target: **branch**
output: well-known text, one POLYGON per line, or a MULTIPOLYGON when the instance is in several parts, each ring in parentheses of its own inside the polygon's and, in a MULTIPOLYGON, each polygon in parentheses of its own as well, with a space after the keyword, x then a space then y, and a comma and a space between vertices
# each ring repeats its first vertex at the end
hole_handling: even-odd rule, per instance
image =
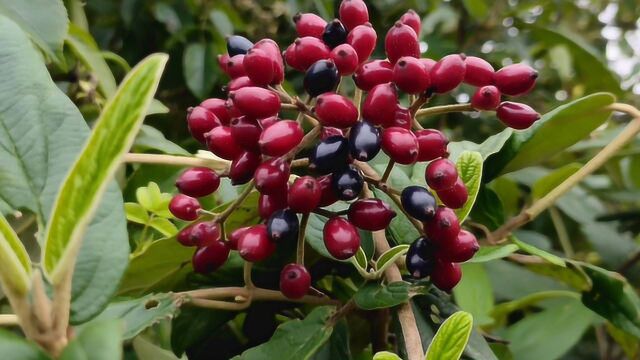
POLYGON ((190 167, 206 167, 220 171, 227 171, 231 162, 226 160, 219 159, 208 159, 191 156, 180 156, 159 154, 129 153, 124 155, 123 161, 129 163, 136 163, 159 164, 179 166, 190 167))
POLYGON ((457 112, 476 111, 468 102, 463 104, 456 104, 439 106, 435 106, 423 109, 417 110, 415 114, 416 117, 421 117, 425 116, 436 115, 453 112, 457 112))
POLYGON ((13 314, 0 314, 0 326, 18 326, 19 324, 19 320, 17 315, 13 314))
POLYGON ((222 223, 232 214, 234 210, 238 208, 246 198, 252 191, 254 188, 254 180, 251 180, 246 186, 243 192, 221 213, 215 218, 215 222, 222 223))
POLYGON ((299 229, 296 257, 296 262, 299 264, 304 265, 304 255, 305 237, 305 233, 309 218, 309 213, 304 213, 302 217, 299 229))

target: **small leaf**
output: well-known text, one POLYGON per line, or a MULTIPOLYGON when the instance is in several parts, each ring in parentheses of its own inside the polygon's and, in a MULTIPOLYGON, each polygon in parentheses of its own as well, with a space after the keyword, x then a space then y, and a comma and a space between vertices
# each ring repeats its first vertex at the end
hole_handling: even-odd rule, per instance
POLYGON ((398 245, 386 251, 380 255, 376 262, 375 266, 376 272, 383 272, 400 257, 404 255, 408 250, 410 245, 402 244, 403 245, 398 245))
POLYGON ((209 43, 191 43, 186 48, 183 57, 183 71, 187 86, 192 93, 197 97, 201 99, 205 99, 212 89, 216 79, 215 67, 218 65, 215 62, 215 51, 213 45, 209 43))
POLYGON ((507 244, 505 245, 501 245, 493 246, 485 245, 481 246, 479 250, 469 262, 472 263, 481 263, 499 259, 506 257, 515 252, 520 248, 514 244, 507 244))
POLYGON ((561 258, 557 256, 538 248, 534 246, 518 240, 515 236, 511 236, 511 241, 518 246, 521 250, 526 252, 532 255, 538 256, 547 261, 551 263, 562 267, 566 267, 565 261, 561 258))
POLYGON ((462 354, 468 341, 472 330, 473 322, 473 318, 470 314, 460 310, 452 315, 444 321, 438 330, 427 350, 425 357, 426 360, 440 360, 444 359, 451 360, 458 360, 462 354))
POLYGON ((359 308, 366 310, 378 309, 392 307, 408 301, 413 296, 422 293, 427 290, 422 286, 416 286, 404 281, 399 281, 384 285, 372 282, 366 284, 357 291, 353 298, 359 308))
POLYGON ((124 203, 125 207, 125 211, 126 215, 128 221, 134 222, 140 224, 147 224, 149 220, 149 216, 147 212, 140 204, 132 202, 124 203))
POLYGON ((385 351, 380 351, 382 352, 378 352, 373 356, 373 360, 402 360, 399 356, 391 352, 385 351))
POLYGON ((357 252, 355 256, 352 258, 354 258, 357 265, 362 269, 366 271, 367 269, 367 258, 362 247, 359 247, 357 252))
POLYGON ((72 51, 83 65, 96 76, 99 90, 105 98, 110 98, 116 91, 117 86, 116 81, 98 46, 93 38, 91 34, 74 24, 70 23, 66 41, 72 51))
POLYGON ((123 357, 122 336, 122 325, 120 321, 115 318, 110 320, 105 320, 92 322, 83 327, 72 341, 67 346, 63 351, 59 359, 64 360, 91 359, 94 360, 119 360, 123 357))
POLYGON ((0 358, 5 359, 34 360, 50 360, 51 358, 44 353, 37 344, 29 341, 24 338, 4 329, 0 329, 0 358))
POLYGON ((572 163, 564 166, 558 169, 539 179, 533 184, 532 189, 532 197, 535 199, 539 199, 543 197, 569 177, 579 170, 583 166, 578 163, 572 163))
POLYGON ((480 189, 483 167, 483 161, 482 156, 479 152, 471 151, 464 151, 457 160, 456 166, 460 177, 466 186, 468 193, 468 199, 462 208, 455 210, 461 224, 465 220, 470 213, 480 189))
POLYGON ((31 261, 27 252, 24 246, 4 216, 0 215, 0 279, 3 291, 23 295, 27 293, 30 287, 31 261))
POLYGON ((156 230, 166 237, 171 237, 177 234, 178 230, 174 224, 166 218, 155 217, 149 222, 149 226, 156 230))

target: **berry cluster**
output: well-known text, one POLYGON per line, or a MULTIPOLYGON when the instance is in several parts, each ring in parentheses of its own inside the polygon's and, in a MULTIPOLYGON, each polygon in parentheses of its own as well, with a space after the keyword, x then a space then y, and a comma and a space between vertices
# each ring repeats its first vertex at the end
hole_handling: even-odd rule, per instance
MULTIPOLYGON (((414 118, 420 109, 433 95, 448 93, 463 83, 478 87, 469 106, 476 110, 492 110, 505 125, 518 129, 526 128, 539 118, 539 114, 525 104, 501 101, 502 95, 515 96, 527 93, 534 85, 538 73, 525 64, 509 65, 497 71, 486 61, 477 57, 452 54, 437 61, 420 57, 419 35, 421 20, 413 10, 408 11, 388 31, 384 40, 385 60, 369 60, 376 46, 377 34, 369 22, 368 10, 363 0, 342 0, 338 18, 328 22, 313 13, 297 14, 293 19, 299 37, 282 52, 272 39, 262 39, 255 44, 238 34, 227 38, 228 54, 218 56, 220 67, 231 79, 226 87, 227 99, 210 98, 188 111, 187 122, 192 136, 218 157, 232 161, 228 173, 218 174, 206 168, 187 169, 176 182, 179 192, 170 203, 170 210, 179 219, 191 221, 200 219, 200 205, 196 198, 210 194, 218 188, 221 176, 228 176, 234 185, 250 183, 260 192, 258 211, 265 223, 236 230, 225 236, 216 220, 195 222, 181 231, 177 238, 182 245, 198 247, 192 259, 196 272, 211 272, 223 264, 231 250, 237 250, 246 261, 255 262, 268 258, 279 244, 296 241, 304 232, 298 217, 315 211, 328 216, 323 232, 324 242, 329 253, 340 261, 352 257, 361 245, 358 230, 377 231, 386 229, 396 214, 383 200, 362 197, 366 180, 376 186, 385 185, 386 178, 372 180, 363 175, 360 165, 371 160, 382 150, 391 160, 390 165, 429 162, 424 176, 428 187, 410 186, 401 191, 399 199, 405 214, 424 224, 423 236, 412 243, 405 262, 412 277, 419 278, 430 276, 436 286, 449 291, 461 278, 459 263, 470 259, 479 247, 473 234, 461 229, 453 209, 461 208, 467 201, 467 190, 447 152, 448 140, 440 130, 422 128, 414 118), (290 96, 281 87, 287 66, 294 71, 304 72, 303 86, 308 96, 307 103, 290 96), (342 76, 352 76, 358 90, 367 93, 361 105, 336 91, 342 76), (319 139, 309 151, 307 174, 290 181, 294 159, 318 135, 319 139), (346 218, 320 209, 338 201, 350 202, 346 218), (281 110, 298 110, 298 120, 279 119, 281 110), (315 128, 305 135, 301 123, 307 119, 315 128), (411 106, 401 106, 401 96, 409 97, 411 106)), ((280 281, 282 292, 293 299, 305 295, 311 284, 310 275, 302 264, 291 263, 283 268, 280 281)))

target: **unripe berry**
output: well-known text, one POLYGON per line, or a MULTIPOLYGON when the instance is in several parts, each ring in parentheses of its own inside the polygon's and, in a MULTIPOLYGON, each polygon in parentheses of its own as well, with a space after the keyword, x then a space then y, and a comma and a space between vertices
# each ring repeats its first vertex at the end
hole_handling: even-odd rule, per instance
POLYGON ((307 37, 307 36, 316 38, 321 39, 327 23, 324 19, 317 15, 312 13, 297 13, 293 18, 298 36, 301 37, 307 37))
POLYGON ((258 143, 263 154, 276 157, 284 155, 297 146, 301 141, 304 136, 303 130, 298 122, 290 120, 281 120, 263 130, 260 136, 258 143))
POLYGON ((230 251, 229 247, 223 242, 218 240, 205 246, 198 248, 192 258, 192 265, 195 272, 203 274, 207 274, 216 270, 226 262, 230 251))
POLYGON ((229 93, 229 97, 232 101, 235 107, 243 114, 253 118, 263 118, 276 115, 280 109, 280 100, 277 94, 270 90, 258 87, 245 87, 229 93))
POLYGON ((458 178, 453 186, 449 189, 441 190, 437 192, 438 197, 442 202, 445 205, 450 208, 456 209, 461 208, 464 206, 468 199, 468 192, 466 187, 462 179, 458 178))
POLYGON ((353 47, 357 54, 359 63, 361 64, 368 60, 375 48, 377 39, 377 35, 371 24, 367 23, 362 25, 359 25, 352 29, 347 36, 347 43, 353 47))
POLYGON ((204 108, 215 115, 223 125, 228 125, 231 119, 231 115, 230 115, 226 105, 226 100, 218 98, 210 98, 203 101, 199 106, 204 108))
POLYGON ((235 229, 231 233, 227 235, 227 246, 232 250, 237 250, 238 248, 238 244, 239 240, 243 235, 243 234, 252 227, 248 226, 247 227, 243 227, 235 229))
POLYGON ((241 54, 245 54, 252 48, 253 44, 251 41, 244 37, 239 35, 233 35, 226 38, 227 50, 228 54, 232 57, 241 54))
POLYGON ((408 56, 418 58, 420 55, 420 49, 417 34, 411 27, 400 22, 396 22, 389 30, 385 38, 385 51, 389 60, 394 65, 398 59, 404 56, 408 56))
POLYGON ((357 68, 359 64, 358 56, 355 50, 351 45, 347 44, 341 44, 333 49, 330 55, 331 59, 335 64, 338 70, 340 76, 345 76, 350 75, 354 73, 357 68))
POLYGON ((181 193, 193 197, 200 197, 208 195, 216 191, 220 184, 220 179, 217 173, 210 169, 205 167, 196 167, 185 170, 176 181, 176 186, 181 193))
POLYGON ((464 58, 458 54, 452 54, 444 57, 434 66, 430 73, 431 77, 431 88, 437 93, 445 93, 454 89, 463 82, 465 75, 465 67, 464 58))
POLYGON ((347 30, 339 19, 335 19, 329 23, 328 23, 323 33, 322 38, 323 42, 332 49, 346 42, 347 34, 347 30))
POLYGON ((211 112, 201 106, 196 106, 190 110, 187 116, 187 123, 189 131, 195 139, 204 144, 205 142, 205 138, 204 134, 216 127, 221 125, 221 121, 211 112))
POLYGON ((330 60, 319 60, 308 68, 305 74, 303 82, 303 86, 305 90, 311 97, 315 97, 326 92, 330 92, 335 90, 340 80, 338 70, 334 63, 330 60))
POLYGON ((443 244, 439 249, 438 256, 444 260, 458 263, 470 260, 479 249, 480 247, 475 236, 471 233, 465 230, 461 230, 454 241, 443 244))
POLYGON ((411 94, 417 94, 425 91, 430 86, 430 77, 422 61, 413 57, 401 57, 396 63, 393 70, 393 81, 403 92, 411 94))
POLYGON ((318 97, 314 109, 314 111, 321 124, 325 126, 340 128, 349 128, 357 123, 359 114, 357 108, 350 99, 338 94, 330 92, 326 92, 318 97))
POLYGON ((234 56, 230 57, 226 65, 226 72, 228 76, 232 79, 247 75, 243 65, 245 54, 239 54, 234 56))
POLYGON ((238 240, 238 251, 240 256, 245 260, 251 262, 256 262, 261 261, 269 257, 276 250, 276 245, 269 238, 267 234, 267 227, 263 224, 259 224, 247 229, 238 240))
POLYGON ((348 31, 355 28, 356 26, 364 24, 369 21, 369 16, 367 7, 364 1, 360 0, 343 0, 340 5, 339 10, 339 15, 340 19, 348 31))
POLYGON ((413 186, 409 186, 404 189, 401 194, 401 204, 405 211, 411 216, 421 221, 426 221, 432 218, 435 214, 437 207, 437 203, 435 198, 432 193, 425 188, 420 186, 415 185, 413 186))
POLYGON ((470 85, 480 87, 488 85, 492 85, 494 82, 495 71, 491 64, 485 60, 481 58, 472 56, 467 56, 464 61, 466 70, 464 78, 464 82, 470 85))
POLYGON ((360 236, 353 224, 341 217, 333 217, 326 222, 323 231, 323 237, 324 243, 329 253, 338 260, 345 260, 356 254, 360 245, 360 236))
POLYGON ((285 266, 281 272, 280 277, 280 290, 287 298, 294 299, 302 298, 309 291, 311 284, 311 277, 308 271, 303 265, 291 263, 285 266))
POLYGON ((343 136, 336 135, 321 141, 316 145, 309 156, 310 168, 311 168, 321 174, 327 174, 343 168, 347 166, 347 161, 349 153, 348 141, 343 136))
POLYGON ((315 179, 310 176, 303 176, 296 179, 289 189, 288 198, 288 204, 290 209, 299 213, 309 213, 314 210, 318 206, 321 199, 321 190, 315 179))
POLYGON ((307 70, 310 66, 320 60, 329 59, 331 49, 320 39, 313 37, 303 37, 295 40, 295 61, 298 66, 303 71, 307 70))
POLYGON ((275 71, 274 61, 267 52, 259 49, 252 49, 244 56, 243 65, 248 77, 257 85, 262 86, 266 86, 270 84, 274 81, 275 71))
POLYGON ((406 255, 406 266, 409 273, 414 279, 421 279, 432 274, 435 265, 434 252, 434 246, 428 238, 424 237, 420 237, 411 244, 406 255))
POLYGON ((247 87, 257 86, 257 84, 252 81, 248 76, 242 76, 236 78, 229 81, 226 87, 223 87, 223 91, 228 92, 235 91, 242 88, 247 87))
POLYGON ((459 264, 441 261, 437 260, 431 278, 432 283, 441 290, 446 291, 451 291, 460 281, 462 276, 462 272, 459 264))
POLYGON ((419 38, 421 34, 421 21, 420 17, 414 10, 410 9, 400 17, 399 21, 404 24, 410 26, 414 31, 419 38))
POLYGON ((455 164, 448 159, 443 158, 432 161, 427 167, 425 173, 425 179, 430 188, 437 191, 448 189, 454 185, 458 178, 458 173, 455 164))
POLYGON ((495 73, 495 83, 499 90, 504 94, 512 96, 516 96, 524 94, 530 91, 535 85, 538 74, 536 70, 525 64, 519 63, 506 66, 502 68, 495 73))
POLYGON ((423 130, 419 130, 414 133, 417 139, 419 148, 419 153, 417 161, 421 162, 424 161, 430 161, 445 156, 447 153, 447 146, 449 142, 445 135, 437 129, 425 129, 423 130))
POLYGON ((254 174, 255 186, 258 191, 263 194, 274 194, 286 188, 290 173, 290 166, 288 162, 281 158, 274 158, 266 161, 259 165, 254 174))
POLYGON ((334 172, 332 175, 332 187, 336 196, 339 200, 349 201, 355 199, 359 195, 363 188, 364 180, 358 169, 351 165, 342 170, 334 172))
POLYGON ((336 202, 338 199, 332 185, 332 175, 326 175, 317 178, 316 180, 321 191, 321 199, 318 205, 320 207, 328 206, 336 202))
POLYGON ((501 95, 499 91, 494 85, 489 85, 478 88, 474 94, 471 101, 471 105, 477 110, 494 110, 500 105, 501 95))
POLYGON ((368 93, 362 105, 362 118, 369 121, 375 125, 386 125, 392 123, 398 106, 398 96, 395 87, 392 83, 385 83, 374 86, 368 93))
POLYGON ((244 150, 235 140, 232 134, 230 126, 219 126, 205 134, 205 138, 208 149, 216 155, 227 160, 232 160, 241 154, 244 150))
POLYGON ((285 185, 282 191, 279 191, 272 194, 267 194, 261 193, 259 197, 258 204, 258 213, 262 219, 267 219, 274 213, 279 210, 285 209, 288 205, 287 200, 287 186, 285 185))
POLYGON ((186 221, 192 221, 198 219, 198 212, 201 208, 200 204, 198 200, 192 197, 182 194, 176 194, 172 199, 169 204, 169 209, 172 214, 177 218, 186 221))
POLYGON ((244 151, 232 161, 230 166, 229 175, 232 185, 238 185, 247 183, 253 178, 255 170, 261 163, 261 154, 254 152, 244 151))
POLYGON ((454 211, 446 207, 441 206, 436 211, 435 216, 424 223, 424 229, 429 238, 436 244, 440 246, 449 242, 455 241, 460 231, 460 223, 454 211))
POLYGON ((383 150, 391 159, 400 164, 412 164, 416 162, 418 155, 418 145, 416 137, 411 131, 404 128, 396 127, 391 127, 386 129, 382 132, 381 145, 383 150))
POLYGON ((496 115, 500 121, 509 127, 520 130, 529 128, 532 124, 540 118, 540 114, 529 106, 525 104, 513 102, 503 102, 497 107, 496 115))
POLYGON ((391 82, 393 79, 393 66, 389 61, 383 60, 371 60, 371 61, 361 64, 356 71, 353 76, 356 86, 362 90, 369 91, 377 85, 391 82))
POLYGON ((352 127, 349 134, 349 150, 352 157, 357 160, 366 162, 374 158, 379 153, 381 146, 381 137, 379 129, 366 121, 361 121, 352 127))
POLYGON ((294 211, 288 209, 284 210, 278 210, 272 214, 266 224, 267 226, 267 233, 271 241, 278 243, 294 242, 297 240, 299 231, 299 225, 298 218, 294 211))
POLYGON ((371 231, 375 231, 382 230, 388 227, 392 219, 396 216, 396 212, 390 208, 388 204, 379 199, 363 199, 353 202, 350 206, 348 212, 348 218, 351 223, 361 229, 371 231))

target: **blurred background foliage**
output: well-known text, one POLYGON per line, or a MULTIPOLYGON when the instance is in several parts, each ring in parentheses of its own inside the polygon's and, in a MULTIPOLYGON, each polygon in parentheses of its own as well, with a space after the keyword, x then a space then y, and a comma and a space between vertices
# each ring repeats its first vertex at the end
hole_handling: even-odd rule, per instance
MULTIPOLYGON (((258 1, 249 0, 181 1, 141 0, 92 0, 84 4, 77 0, 66 0, 72 25, 63 60, 49 66, 55 80, 79 106, 88 121, 94 120, 105 100, 132 65, 153 52, 167 52, 171 57, 157 95, 156 114, 150 117, 137 141, 136 150, 176 154, 195 153, 199 147, 187 133, 184 111, 207 97, 224 97, 223 87, 228 80, 217 67, 216 56, 225 52, 225 35, 239 33, 255 41, 266 36, 277 41, 283 50, 296 37, 291 17, 297 12, 315 12, 327 19, 334 18, 340 1, 318 0, 258 1)), ((382 40, 388 28, 410 7, 423 17, 421 40, 424 56, 438 59, 447 54, 460 52, 485 58, 497 68, 515 62, 527 62, 541 72, 536 90, 522 99, 543 114, 564 103, 597 92, 612 92, 620 101, 640 106, 640 3, 636 0, 577 0, 493 1, 483 0, 435 1, 369 0, 370 17, 380 39, 374 57, 383 57, 382 40)), ((638 319, 632 319, 638 331, 624 331, 586 309, 575 297, 557 270, 522 266, 503 260, 464 265, 464 280, 454 293, 456 304, 472 314, 499 359, 637 359, 640 353, 638 319)), ((555 206, 516 234, 521 241, 565 258, 587 262, 625 275, 637 291, 640 284, 640 265, 635 265, 640 246, 640 140, 636 139, 608 164, 562 198, 555 206)), ((472 219, 478 225, 494 228, 534 199, 538 190, 560 181, 574 172, 621 131, 627 118, 614 116, 584 139, 565 150, 538 161, 538 165, 495 177, 486 177, 472 219)), ((193 358, 224 358, 267 339, 274 329, 280 309, 257 307, 231 321, 229 315, 184 311, 173 326, 192 335, 182 340, 170 337, 162 325, 146 335, 162 347, 184 350, 193 358), (188 327, 197 322, 199 329, 188 327), (261 328, 251 330, 251 323, 261 328)), ((468 140, 479 143, 503 129, 493 114, 453 114, 425 120, 424 126, 443 128, 452 141, 468 140)), ((144 165, 132 174, 122 174, 126 201, 135 202, 137 188, 155 180, 163 191, 172 192, 176 170, 144 165)), ((352 357, 367 358, 370 354, 368 322, 350 319, 352 357)), ((450 96, 439 96, 433 103, 467 102, 474 89, 463 85, 450 96)), ((300 90, 301 74, 291 74, 285 86, 300 90)), ((130 273, 121 288, 142 290, 130 273)), ((229 281, 224 273, 206 281, 219 284, 229 281)), ((222 200, 226 201, 236 193, 228 188, 222 200)), ((492 174, 491 161, 485 163, 485 174, 492 174)), ((413 305, 429 307, 422 299, 413 305)), ((334 264, 338 273, 349 272, 334 264)), ((430 321, 426 311, 423 325, 430 321)), ((132 250, 140 250, 132 240, 132 250)), ((156 256, 171 256, 171 251, 156 256)))

